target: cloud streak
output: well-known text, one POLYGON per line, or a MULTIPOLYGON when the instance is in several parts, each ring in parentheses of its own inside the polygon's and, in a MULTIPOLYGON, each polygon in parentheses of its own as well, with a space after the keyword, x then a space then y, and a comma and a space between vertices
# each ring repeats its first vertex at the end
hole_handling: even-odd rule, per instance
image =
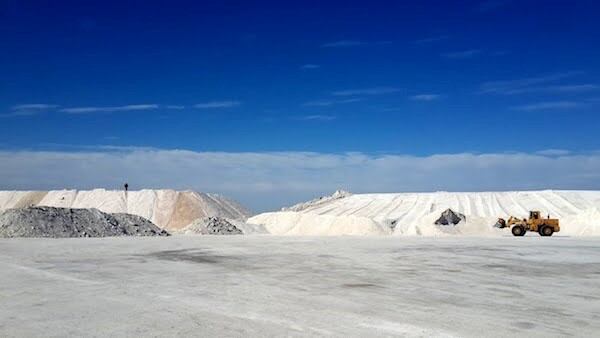
POLYGON ((322 106, 320 107, 326 106, 330 106, 338 104, 342 104, 358 102, 362 101, 362 99, 358 98, 348 98, 350 99, 336 100, 320 100, 310 101, 303 104, 305 106, 322 106))
POLYGON ((411 96, 411 99, 417 101, 432 101, 437 100, 441 98, 441 95, 435 94, 421 94, 417 95, 411 96))
POLYGON ((80 114, 103 113, 119 112, 138 111, 142 111, 159 109, 159 105, 155 104, 134 104, 136 105, 113 106, 101 106, 76 107, 66 108, 60 109, 60 111, 70 114, 80 114))
POLYGON ((448 39, 450 37, 447 35, 439 35, 441 36, 437 36, 421 39, 413 41, 415 42, 413 43, 421 45, 424 44, 428 44, 444 40, 448 39))
POLYGON ((496 81, 486 82, 481 85, 481 93, 501 94, 506 95, 520 94, 535 91, 574 91, 591 90, 595 89, 594 85, 575 85, 549 86, 547 85, 582 73, 575 71, 565 72, 557 73, 541 76, 525 78, 513 80, 496 81))
POLYGON ((544 102, 540 102, 536 103, 517 106, 513 107, 514 110, 525 111, 529 112, 536 111, 561 110, 569 110, 583 106, 583 103, 579 102, 569 101, 546 101, 544 102))
POLYGON ((481 54, 483 52, 479 49, 471 49, 469 50, 460 51, 444 53, 443 52, 442 56, 449 59, 469 59, 477 56, 481 54))
POLYGON ((336 41, 322 44, 321 47, 324 48, 338 48, 353 47, 365 45, 368 43, 362 41, 356 40, 338 40, 340 41, 336 41))
POLYGON ((200 103, 193 106, 196 108, 201 109, 210 109, 227 108, 231 108, 236 107, 241 105, 241 103, 242 102, 229 100, 230 101, 213 101, 204 103, 200 103))
POLYGON ((0 117, 8 117, 27 116, 31 116, 39 114, 59 107, 58 105, 52 104, 43 104, 37 103, 35 104, 21 104, 10 107, 10 112, 2 114, 0 114, 0 117))
POLYGON ((371 42, 356 40, 341 40, 337 41, 321 44, 321 48, 344 48, 353 47, 364 46, 371 45, 369 46, 380 45, 388 45, 393 43, 393 41, 386 40, 378 41, 371 41, 371 42))
POLYGON ((58 105, 52 104, 19 104, 21 105, 16 105, 11 107, 11 110, 43 110, 52 109, 58 107, 58 105))
POLYGON ((309 115, 298 118, 298 120, 309 121, 331 121, 336 119, 337 117, 333 115, 309 115))
POLYGON ((346 90, 342 90, 333 92, 332 95, 337 96, 346 96, 369 95, 379 95, 396 93, 401 91, 401 88, 391 87, 375 87, 371 88, 355 89, 346 90))
POLYGON ((553 150, 543 153, 438 154, 426 156, 388 154, 376 155, 361 153, 346 153, 336 154, 305 152, 256 152, 240 153, 218 152, 199 152, 183 150, 165 150, 139 147, 105 148, 95 150, 91 148, 78 151, 0 151, 0 189, 40 190, 69 188, 88 189, 100 187, 119 189, 125 180, 134 188, 160 188, 189 189, 221 193, 237 199, 257 211, 274 209, 343 188, 356 192, 463 191, 546 189, 600 189, 600 152, 581 154, 553 150))

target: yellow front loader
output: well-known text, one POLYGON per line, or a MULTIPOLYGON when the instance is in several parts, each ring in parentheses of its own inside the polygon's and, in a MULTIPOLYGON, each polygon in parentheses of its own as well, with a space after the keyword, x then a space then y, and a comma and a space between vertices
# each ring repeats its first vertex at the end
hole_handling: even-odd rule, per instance
POLYGON ((530 211, 529 219, 520 219, 512 216, 506 221, 501 218, 498 221, 497 226, 501 228, 510 227, 511 231, 514 236, 524 236, 527 231, 537 232, 542 236, 552 236, 553 232, 560 232, 559 220, 550 218, 549 214, 547 218, 542 218, 540 211, 530 211))

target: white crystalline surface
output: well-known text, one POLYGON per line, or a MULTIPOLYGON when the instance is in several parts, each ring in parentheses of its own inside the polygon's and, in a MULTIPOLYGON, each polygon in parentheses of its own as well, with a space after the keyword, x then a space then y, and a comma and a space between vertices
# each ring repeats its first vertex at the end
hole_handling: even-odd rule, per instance
POLYGON ((250 218, 247 222, 264 225, 271 233, 283 235, 380 235, 392 230, 394 235, 425 235, 429 236, 464 235, 492 236, 507 235, 507 229, 496 229, 491 227, 499 217, 506 218, 510 216, 527 217, 529 210, 540 210, 545 217, 549 215, 554 218, 559 218, 561 223, 561 235, 591 236, 600 235, 600 191, 564 191, 547 190, 541 191, 479 192, 385 193, 387 194, 345 194, 334 198, 326 197, 297 205, 279 212, 261 214, 250 218), (444 210, 450 208, 467 216, 467 221, 454 226, 435 226, 434 222, 444 210))
POLYGON ((599 337, 600 285, 598 281, 600 261, 600 237, 506 237, 450 236, 445 238, 373 236, 302 237, 296 236, 195 236, 44 239, 30 238, 0 239, 0 337, 377 337, 599 337))
POLYGON ((74 208, 95 208, 108 213, 127 213, 137 215, 145 218, 162 228, 173 230, 183 228, 199 218, 214 216, 245 220, 251 213, 235 202, 218 195, 191 191, 159 190, 122 191, 98 189, 88 191, 70 190, 38 191, 0 191, 0 211, 11 208, 18 208, 32 206, 44 206, 74 208))

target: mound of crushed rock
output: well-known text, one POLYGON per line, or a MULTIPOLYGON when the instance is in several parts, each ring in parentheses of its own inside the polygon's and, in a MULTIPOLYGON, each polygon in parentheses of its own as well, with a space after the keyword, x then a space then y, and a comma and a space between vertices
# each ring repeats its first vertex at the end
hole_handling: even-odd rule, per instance
POLYGON ((184 228, 176 231, 175 233, 189 235, 197 234, 206 235, 237 235, 241 234, 246 235, 268 234, 268 231, 261 225, 249 224, 239 220, 217 217, 208 217, 202 218, 196 220, 184 228))
POLYGON ((178 233, 187 234, 217 235, 239 235, 243 234, 243 231, 237 227, 228 220, 224 218, 216 217, 208 217, 199 219, 189 225, 180 231, 178 233))
POLYGON ((45 237, 52 238, 130 236, 168 236, 169 234, 143 217, 122 213, 110 214, 102 212, 97 209, 80 209, 45 207, 30 207, 21 209, 9 209, 0 214, 0 238, 23 237, 45 237))
POLYGON ((450 209, 446 209, 441 215, 440 218, 435 221, 436 226, 437 225, 454 225, 458 224, 462 221, 466 221, 466 217, 464 214, 456 212, 450 209))

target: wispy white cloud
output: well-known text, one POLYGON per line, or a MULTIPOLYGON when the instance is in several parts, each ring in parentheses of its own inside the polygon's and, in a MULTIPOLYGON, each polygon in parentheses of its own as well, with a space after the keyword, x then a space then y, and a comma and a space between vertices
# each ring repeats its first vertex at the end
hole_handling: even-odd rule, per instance
MULTIPOLYGON (((547 85, 582 73, 578 71, 571 71, 569 72, 562 72, 541 76, 524 78, 513 80, 509 80, 485 82, 481 86, 481 92, 485 93, 502 94, 507 95, 525 93, 534 90, 538 90, 541 88, 548 88, 547 85)), ((567 86, 554 86, 554 90, 569 90, 567 86)), ((590 88, 583 87, 576 89, 573 86, 570 90, 591 90, 590 88)))
POLYGON ((230 100, 228 101, 215 101, 203 103, 201 103, 194 105, 195 108, 202 109, 226 108, 230 108, 239 106, 241 105, 241 101, 234 101, 230 100))
POLYGON ((57 108, 59 105, 51 104, 45 104, 37 103, 35 104, 21 104, 10 107, 10 111, 7 113, 0 114, 0 117, 9 117, 26 116, 30 116, 35 115, 57 108))
POLYGON ((333 92, 332 95, 339 96, 345 96, 368 95, 378 95, 396 93, 401 91, 402 89, 394 87, 375 87, 371 88, 355 89, 346 90, 342 90, 333 92))
POLYGON ((356 40, 338 40, 340 41, 336 41, 322 44, 321 47, 326 48, 354 47, 357 46, 366 45, 367 43, 362 41, 356 40))
POLYGON ((308 115, 306 116, 302 116, 298 118, 299 120, 310 121, 331 121, 336 119, 337 117, 333 115, 308 115))
POLYGON ((180 110, 185 109, 185 106, 181 105, 166 105, 165 108, 167 109, 176 110, 180 110))
POLYGON ((582 92, 595 91, 600 89, 600 86, 595 84, 575 84, 573 85, 567 85, 549 86, 545 88, 540 88, 540 90, 545 91, 557 92, 568 93, 578 93, 582 92))
POLYGON ((350 40, 340 40, 337 41, 325 43, 320 46, 323 48, 345 48, 350 47, 365 46, 369 45, 371 46, 384 45, 388 45, 394 42, 389 40, 373 41, 350 40))
POLYGON ((303 104, 305 106, 329 106, 339 104, 352 103, 362 101, 362 99, 358 98, 349 98, 351 99, 335 100, 322 100, 310 101, 303 104))
POLYGON ((221 193, 237 199, 256 210, 274 209, 342 188, 355 192, 458 191, 514 190, 531 189, 600 189, 600 153, 549 155, 535 153, 439 154, 427 156, 384 154, 346 153, 336 154, 301 152, 251 152, 247 153, 203 152, 132 147, 132 149, 68 151, 0 151, 0 188, 5 189, 52 189, 73 188, 86 189, 99 187, 118 188, 127 180, 134 189, 157 188, 189 189, 221 193))
POLYGON ((521 105, 513 107, 514 110, 527 111, 533 111, 554 110, 568 110, 581 107, 585 104, 581 102, 569 101, 546 101, 544 102, 540 102, 531 104, 521 105))
POLYGON ((320 68, 320 65, 314 64, 305 64, 301 66, 301 69, 307 70, 316 69, 320 68))
POLYGON ((511 52, 507 50, 499 50, 491 52, 491 55, 494 56, 502 56, 510 54, 511 52))
POLYGON ((568 150, 562 149, 547 149, 539 151, 538 151, 535 153, 541 155, 546 156, 567 156, 572 154, 572 152, 568 150))
POLYGON ((417 95, 411 96, 411 99, 417 101, 432 101, 437 100, 441 98, 441 95, 435 94, 421 94, 417 95))
POLYGON ((427 38, 419 39, 414 41, 415 44, 427 44, 436 42, 448 39, 450 37, 447 35, 438 35, 440 36, 435 36, 427 38))
POLYGON ((11 110, 45 110, 52 109, 58 107, 58 105, 52 104, 19 104, 21 105, 16 105, 11 107, 11 110))
POLYGON ((113 106, 94 106, 82 107, 78 107, 64 108, 59 111, 71 114, 80 114, 103 113, 118 112, 135 111, 139 111, 152 110, 159 109, 159 105, 155 104, 137 104, 133 105, 113 106))
POLYGON ((460 51, 444 53, 441 55, 446 58, 453 59, 467 59, 475 57, 481 54, 483 52, 479 49, 472 49, 468 50, 460 51))
POLYGON ((516 88, 512 90, 503 93, 509 95, 515 94, 536 93, 549 93, 570 94, 581 93, 595 91, 600 90, 600 86, 593 84, 575 84, 571 85, 552 85, 546 86, 528 87, 516 88))

